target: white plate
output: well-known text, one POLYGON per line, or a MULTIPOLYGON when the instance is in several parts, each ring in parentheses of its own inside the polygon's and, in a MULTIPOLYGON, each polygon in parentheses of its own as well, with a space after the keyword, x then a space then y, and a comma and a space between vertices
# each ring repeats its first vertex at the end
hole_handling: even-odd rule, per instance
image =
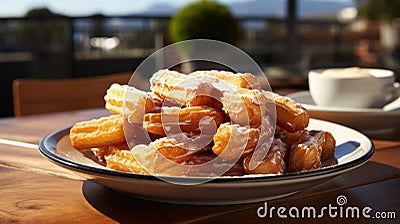
POLYGON ((315 118, 329 121, 345 125, 363 132, 368 133, 388 132, 399 127, 400 125, 400 111, 385 111, 381 109, 377 108, 353 108, 331 107, 317 106, 314 102, 311 96, 309 91, 303 91, 299 92, 287 95, 287 96, 300 103, 311 113, 311 117, 315 118))
MULTIPOLYGON (((335 151, 335 156, 338 161, 337 165, 324 167, 317 170, 279 175, 251 175, 227 177, 220 177, 206 183, 197 185, 178 185, 165 182, 155 177, 111 170, 99 165, 83 155, 71 146, 69 139, 69 127, 53 132, 42 139, 39 146, 41 153, 53 162, 61 166, 76 172, 85 178, 102 185, 128 194, 137 197, 166 202, 189 204, 229 204, 246 203, 267 200, 287 196, 316 185, 343 173, 351 170, 362 165, 372 156, 374 149, 372 142, 364 135, 350 128, 328 122, 312 119, 308 128, 330 131, 338 142, 335 151)), ((181 177, 170 177, 172 179, 177 178, 190 182, 195 178, 181 177)))

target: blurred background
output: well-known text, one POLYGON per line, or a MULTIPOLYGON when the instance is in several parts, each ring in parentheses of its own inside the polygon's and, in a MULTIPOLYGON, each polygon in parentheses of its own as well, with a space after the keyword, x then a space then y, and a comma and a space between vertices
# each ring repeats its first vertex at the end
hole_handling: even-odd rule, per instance
POLYGON ((228 36, 237 35, 228 40, 218 34, 229 32, 222 29, 235 26, 215 23, 216 28, 203 24, 197 16, 191 24, 186 16, 203 15, 202 11, 186 7, 197 2, 192 0, 140 0, 136 1, 122 0, 86 0, 82 1, 40 0, 1 0, 0 5, 0 100, 1 107, 0 117, 13 116, 11 83, 15 78, 69 78, 95 76, 120 72, 132 72, 148 56, 157 50, 176 41, 199 37, 218 39, 229 42, 246 52, 257 62, 271 80, 272 88, 284 88, 291 87, 306 88, 306 77, 309 70, 315 68, 356 66, 386 68, 394 70, 399 78, 400 58, 399 32, 400 22, 400 1, 392 0, 228 0, 213 1, 229 11, 237 23, 237 32, 228 36), (181 19, 175 18, 180 13, 181 19), (171 25, 173 19, 175 24, 171 25))

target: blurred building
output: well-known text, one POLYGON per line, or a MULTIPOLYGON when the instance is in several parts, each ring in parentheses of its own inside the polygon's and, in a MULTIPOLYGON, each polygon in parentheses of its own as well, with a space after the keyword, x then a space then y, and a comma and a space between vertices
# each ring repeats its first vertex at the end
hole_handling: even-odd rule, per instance
MULTIPOLYGON (((118 72, 133 71, 147 56, 166 45, 171 43, 168 36, 168 22, 171 16, 155 14, 147 15, 134 15, 110 17, 99 14, 85 17, 68 17, 60 15, 49 14, 44 16, 34 16, 23 18, 0 18, 0 69, 2 73, 0 77, 0 102, 5 109, 0 111, 0 116, 12 116, 11 81, 16 78, 32 77, 39 78, 63 78, 98 75, 118 72)), ((309 69, 324 67, 339 67, 359 65, 377 67, 393 67, 398 65, 395 60, 388 63, 382 57, 383 53, 379 45, 380 39, 379 23, 357 20, 355 9, 350 7, 331 14, 315 14, 311 16, 297 18, 295 22, 296 27, 295 64, 288 64, 288 40, 292 34, 288 30, 286 14, 263 16, 238 16, 242 30, 242 37, 237 46, 251 56, 271 77, 292 76, 305 77, 309 69), (297 69, 285 69, 289 66, 297 69)))

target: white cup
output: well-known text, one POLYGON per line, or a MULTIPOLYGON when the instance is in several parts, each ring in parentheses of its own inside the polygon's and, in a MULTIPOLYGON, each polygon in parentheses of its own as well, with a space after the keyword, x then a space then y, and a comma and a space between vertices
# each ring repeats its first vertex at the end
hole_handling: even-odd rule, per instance
POLYGON ((400 87, 399 83, 395 82, 395 76, 393 71, 382 69, 362 68, 352 67, 350 68, 345 68, 323 69, 311 70, 308 75, 310 93, 315 103, 320 106, 341 107, 364 108, 372 108, 381 107, 390 101, 400 96, 400 87))

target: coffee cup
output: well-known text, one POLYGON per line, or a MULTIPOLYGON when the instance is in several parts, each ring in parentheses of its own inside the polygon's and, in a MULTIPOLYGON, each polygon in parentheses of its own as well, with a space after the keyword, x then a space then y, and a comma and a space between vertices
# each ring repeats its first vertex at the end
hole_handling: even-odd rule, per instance
POLYGON ((399 83, 395 82, 395 75, 393 71, 384 69, 363 68, 355 67, 349 68, 318 69, 309 71, 308 78, 310 93, 317 106, 341 107, 364 108, 379 108, 396 98, 400 96, 400 87, 399 83))

